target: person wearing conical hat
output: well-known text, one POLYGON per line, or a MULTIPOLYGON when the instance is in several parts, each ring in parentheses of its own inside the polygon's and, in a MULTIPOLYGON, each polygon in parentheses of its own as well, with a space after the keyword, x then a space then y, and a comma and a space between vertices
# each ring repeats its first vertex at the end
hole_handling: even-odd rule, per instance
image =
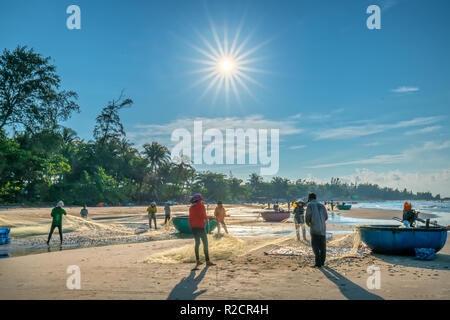
POLYGON ((152 225, 152 221, 153 221, 155 226, 155 230, 157 229, 156 218, 156 214, 157 210, 156 203, 153 201, 149 207, 147 208, 149 223, 149 229, 151 229, 152 225))
POLYGON ((205 206, 202 201, 205 200, 200 193, 196 193, 198 194, 194 194, 190 201, 191 205, 189 209, 189 225, 191 228, 195 241, 195 247, 196 265, 194 270, 198 269, 198 266, 202 264, 200 261, 199 252, 200 240, 203 244, 203 249, 207 266, 211 266, 216 265, 210 261, 208 246, 208 241, 206 231, 206 220, 210 218, 207 215, 205 206))
POLYGON ((227 227, 225 223, 226 211, 221 200, 220 199, 217 203, 217 207, 215 209, 214 213, 217 223, 218 230, 218 234, 220 234, 220 229, 222 224, 226 234, 227 233, 228 235, 228 232, 227 227))

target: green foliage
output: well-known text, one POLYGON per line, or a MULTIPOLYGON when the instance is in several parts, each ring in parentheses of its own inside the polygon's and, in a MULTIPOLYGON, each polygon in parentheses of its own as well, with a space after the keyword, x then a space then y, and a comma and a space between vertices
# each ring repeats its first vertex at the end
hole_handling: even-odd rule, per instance
POLYGON ((4 129, 8 127, 14 130, 23 129, 28 133, 32 133, 44 129, 52 129, 56 127, 58 122, 67 120, 73 111, 79 111, 79 107, 75 102, 77 96, 76 92, 60 90, 60 79, 56 72, 56 67, 50 64, 50 57, 42 57, 41 55, 26 47, 18 46, 13 52, 9 51, 5 49, 3 53, 0 57, 0 130, 4 129))

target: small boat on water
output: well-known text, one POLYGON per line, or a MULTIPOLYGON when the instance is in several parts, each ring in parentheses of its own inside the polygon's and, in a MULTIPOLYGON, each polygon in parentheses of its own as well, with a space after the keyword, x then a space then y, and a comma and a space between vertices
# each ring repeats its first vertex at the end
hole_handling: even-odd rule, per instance
POLYGON ((347 205, 340 204, 336 206, 338 207, 337 208, 340 210, 350 210, 352 206, 353 205, 345 204, 347 205))
POLYGON ((278 212, 274 211, 265 211, 261 212, 261 215, 264 220, 268 222, 280 222, 290 217, 290 212, 288 211, 282 211, 278 212))
POLYGON ((405 228, 399 226, 385 225, 367 225, 358 227, 360 231, 362 240, 367 246, 371 248, 373 252, 380 253, 404 255, 415 255, 415 248, 432 248, 437 252, 443 248, 446 242, 447 236, 447 227, 427 227, 405 228))
MULTIPOLYGON (((192 230, 189 225, 189 218, 186 214, 185 216, 181 216, 173 217, 172 220, 174 227, 181 233, 186 233, 191 234, 192 230)), ((206 221, 206 229, 207 233, 209 233, 215 229, 217 225, 215 218, 211 218, 206 221)))

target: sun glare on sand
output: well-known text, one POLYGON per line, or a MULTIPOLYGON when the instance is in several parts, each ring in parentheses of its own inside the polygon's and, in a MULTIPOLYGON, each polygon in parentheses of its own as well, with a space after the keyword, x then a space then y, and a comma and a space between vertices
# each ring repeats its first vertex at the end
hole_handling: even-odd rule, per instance
POLYGON ((211 41, 198 32, 199 39, 201 42, 201 46, 194 45, 189 43, 202 57, 199 59, 189 59, 192 61, 203 66, 192 73, 203 74, 200 79, 192 85, 195 86, 206 83, 206 87, 201 97, 202 98, 212 90, 215 91, 214 96, 214 102, 220 93, 224 92, 227 103, 232 91, 237 101, 240 103, 240 90, 244 90, 248 94, 253 97, 254 96, 248 85, 251 84, 262 86, 251 74, 266 72, 266 70, 259 69, 252 66, 255 62, 262 60, 261 57, 255 57, 255 53, 270 41, 265 41, 257 45, 250 47, 251 34, 242 38, 242 32, 243 20, 239 25, 236 32, 232 38, 228 38, 228 29, 224 28, 223 35, 218 33, 212 20, 210 18, 210 33, 212 37, 211 41))

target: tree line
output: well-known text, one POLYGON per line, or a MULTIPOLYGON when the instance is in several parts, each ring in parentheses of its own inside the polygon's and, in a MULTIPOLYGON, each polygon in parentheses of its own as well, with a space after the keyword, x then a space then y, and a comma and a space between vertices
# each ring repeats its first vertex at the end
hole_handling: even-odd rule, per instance
POLYGON ((127 139, 120 116, 122 110, 132 107, 133 101, 122 93, 116 98, 108 102, 97 117, 91 140, 84 142, 73 129, 60 125, 80 110, 75 92, 61 89, 61 81, 50 59, 24 46, 19 46, 11 51, 5 49, 0 57, 0 204, 29 203, 50 203, 62 199, 68 204, 86 204, 91 205, 103 202, 110 204, 161 202, 171 200, 180 202, 187 201, 191 194, 200 192, 210 201, 221 200, 231 202, 256 201, 265 202, 275 199, 290 200, 305 196, 310 192, 315 192, 324 200, 347 200, 352 199, 369 200, 440 199, 439 195, 434 196, 428 192, 420 193, 383 187, 369 183, 359 184, 342 182, 339 178, 332 178, 329 183, 317 183, 303 179, 293 181, 280 177, 274 177, 268 182, 254 172, 245 181, 236 177, 207 171, 201 172, 195 169, 187 157, 171 157, 169 149, 155 141, 144 144, 140 150, 127 139))

